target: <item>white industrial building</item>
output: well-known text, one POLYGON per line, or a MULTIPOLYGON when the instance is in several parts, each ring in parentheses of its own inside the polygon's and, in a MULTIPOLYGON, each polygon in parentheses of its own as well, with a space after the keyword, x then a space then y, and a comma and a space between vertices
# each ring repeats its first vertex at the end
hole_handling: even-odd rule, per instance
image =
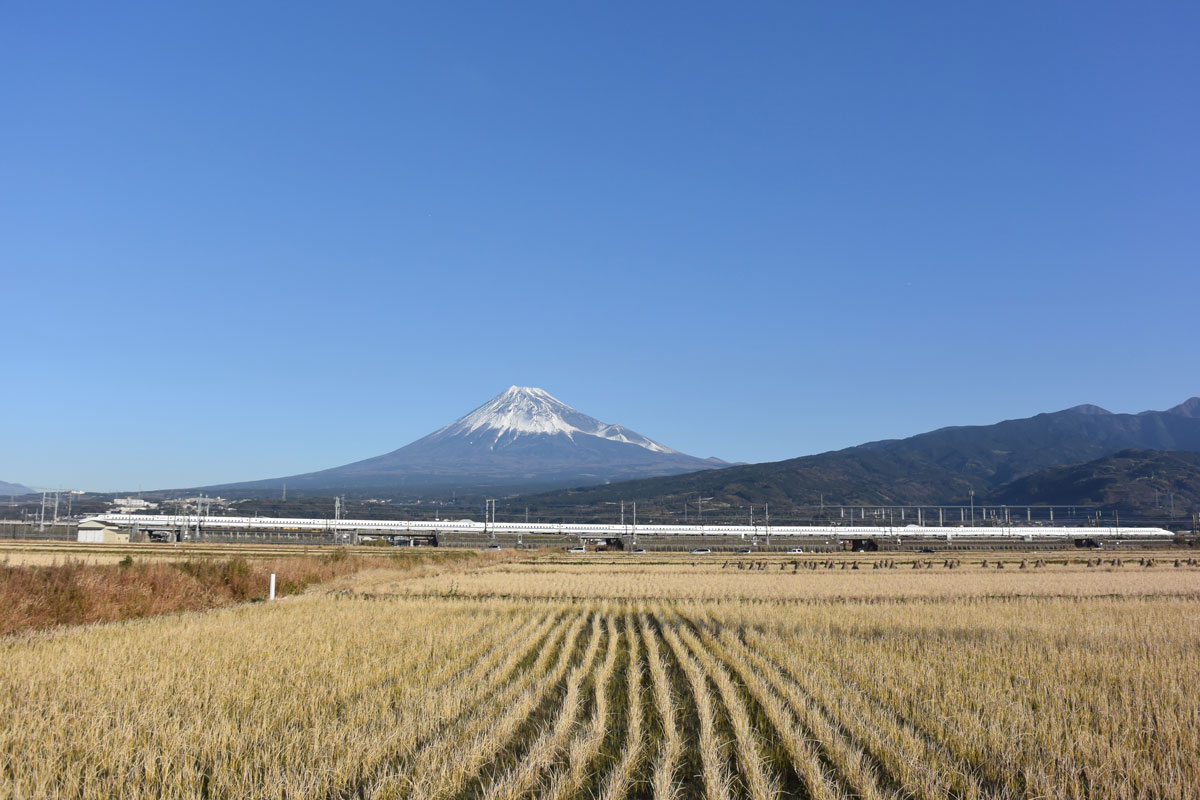
POLYGON ((114 498, 112 502, 113 511, 116 513, 126 513, 136 511, 148 510, 157 508, 157 504, 138 498, 126 497, 124 498, 114 498))

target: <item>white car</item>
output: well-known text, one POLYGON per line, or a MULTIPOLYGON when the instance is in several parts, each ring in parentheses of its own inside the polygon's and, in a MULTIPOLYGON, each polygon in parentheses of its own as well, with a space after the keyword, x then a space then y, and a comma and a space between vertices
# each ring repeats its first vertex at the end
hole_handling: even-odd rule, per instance
POLYGON ((647 551, 643 548, 636 548, 629 551, 630 554, 645 554, 647 551))
POLYGON ((701 554, 711 554, 711 549, 707 548, 697 548, 690 551, 690 553, 694 555, 701 554))
POLYGON ((803 548, 793 548, 788 550, 788 554, 802 554, 805 552, 803 548))
POLYGON ((581 546, 577 546, 579 547, 574 547, 568 548, 567 553, 587 553, 586 548, 581 546))

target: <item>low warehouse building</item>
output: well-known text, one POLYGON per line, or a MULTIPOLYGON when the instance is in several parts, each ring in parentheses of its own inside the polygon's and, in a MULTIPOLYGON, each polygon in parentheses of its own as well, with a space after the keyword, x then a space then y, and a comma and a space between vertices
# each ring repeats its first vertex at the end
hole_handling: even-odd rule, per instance
POLYGON ((78 528, 77 541, 83 543, 128 543, 130 538, 128 531, 121 531, 117 525, 96 519, 89 519, 79 524, 78 528))

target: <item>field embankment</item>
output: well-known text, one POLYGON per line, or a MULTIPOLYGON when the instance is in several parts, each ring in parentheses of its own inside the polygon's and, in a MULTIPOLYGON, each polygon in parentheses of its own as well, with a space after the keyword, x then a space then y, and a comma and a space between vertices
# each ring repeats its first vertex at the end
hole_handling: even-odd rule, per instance
POLYGON ((266 598, 270 574, 275 573, 277 597, 297 594, 309 586, 371 569, 390 575, 417 570, 417 574, 437 575, 439 566, 466 565, 479 560, 480 553, 422 553, 349 554, 343 550, 326 549, 316 554, 291 555, 278 551, 237 553, 226 548, 209 552, 200 550, 182 555, 172 550, 124 555, 105 553, 107 563, 91 563, 48 551, 17 553, 0 561, 0 635, 70 625, 117 621, 177 612, 202 610, 266 598))

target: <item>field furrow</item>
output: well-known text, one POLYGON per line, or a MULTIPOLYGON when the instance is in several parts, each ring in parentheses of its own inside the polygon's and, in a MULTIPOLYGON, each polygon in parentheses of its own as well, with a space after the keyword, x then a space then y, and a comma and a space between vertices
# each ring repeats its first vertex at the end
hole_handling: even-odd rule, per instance
POLYGON ((786 752, 789 764, 803 784, 806 796, 815 800, 825 800, 847 796, 858 796, 875 800, 884 796, 863 764, 859 755, 811 713, 812 708, 783 684, 778 674, 747 651, 727 629, 715 638, 707 625, 699 624, 702 640, 735 671, 763 713, 786 752), (845 791, 838 785, 844 782, 850 787, 845 791))
POLYGON ((643 668, 640 650, 640 634, 633 613, 627 610, 624 619, 624 630, 627 659, 625 682, 626 728, 624 735, 625 744, 619 758, 602 780, 599 800, 622 800, 629 794, 643 756, 644 740, 644 713, 642 707, 643 683, 643 668))
MULTIPOLYGON (((511 767, 493 777, 482 793, 483 800, 518 800, 532 792, 542 775, 552 767, 564 750, 577 723, 581 708, 582 686, 594 669, 601 639, 613 642, 615 637, 611 624, 603 614, 593 614, 592 630, 588 645, 580 661, 566 677, 565 691, 555 710, 551 721, 511 767)), ((615 653, 615 645, 608 648, 615 653)))
POLYGON ((841 730, 847 739, 848 760, 852 760, 854 749, 877 763, 876 774, 886 782, 895 784, 904 793, 931 800, 949 795, 962 798, 977 797, 981 792, 969 767, 960 766, 945 749, 902 720, 892 709, 871 702, 869 697, 857 693, 850 682, 839 683, 828 672, 828 666, 821 657, 793 649, 786 640, 759 633, 748 633, 748 657, 771 677, 778 689, 815 729, 821 730, 833 741, 841 730))
POLYGON ((703 669, 690 653, 674 630, 662 607, 655 609, 654 615, 661 633, 687 680, 687 684, 697 710, 699 725, 697 746, 701 765, 704 794, 706 800, 731 800, 733 777, 727 768, 722 746, 717 734, 717 709, 703 669))
POLYGON ((735 737, 735 743, 740 769, 740 775, 751 800, 767 800, 774 797, 779 791, 778 777, 772 774, 760 748, 759 737, 752 725, 738 687, 734 685, 726 668, 715 659, 707 646, 700 642, 687 626, 679 626, 678 634, 693 655, 700 663, 708 676, 716 685, 735 737))
POLYGON ((415 724, 411 740, 405 747, 392 750, 385 761, 366 765, 363 774, 351 785, 330 793, 335 797, 347 797, 363 794, 380 780, 381 775, 403 771, 415 752, 452 734, 457 724, 472 712, 487 695, 487 687, 496 683, 506 683, 521 663, 528 661, 551 635, 557 615, 548 614, 529 618, 515 629, 509 639, 498 639, 494 628, 484 627, 488 634, 486 644, 480 649, 465 649, 455 657, 445 659, 447 664, 466 664, 451 675, 448 670, 437 669, 429 675, 430 686, 435 687, 423 705, 422 712, 414 717, 415 724))
POLYGON ((493 684, 498 688, 486 703, 482 704, 451 734, 429 744, 403 769, 382 778, 371 787, 366 796, 383 800, 406 797, 423 798, 452 798, 492 755, 506 746, 513 732, 534 710, 542 698, 566 671, 585 623, 584 618, 577 618, 572 622, 562 621, 550 646, 543 646, 532 666, 506 683, 493 684))
POLYGON ((615 619, 607 615, 605 619, 607 641, 605 656, 598 670, 592 677, 591 715, 572 737, 566 748, 566 761, 551 777, 547 790, 542 796, 550 800, 563 800, 574 796, 580 789, 594 764, 609 731, 610 686, 623 637, 615 630, 615 619))
POLYGON ((647 652, 647 661, 653 687, 654 707, 661 732, 658 737, 659 745, 652 764, 650 782, 655 800, 677 800, 681 790, 678 781, 678 773, 685 749, 684 740, 676 707, 677 702, 668 670, 660 649, 660 639, 655 628, 649 625, 645 614, 639 610, 639 630, 647 652))

